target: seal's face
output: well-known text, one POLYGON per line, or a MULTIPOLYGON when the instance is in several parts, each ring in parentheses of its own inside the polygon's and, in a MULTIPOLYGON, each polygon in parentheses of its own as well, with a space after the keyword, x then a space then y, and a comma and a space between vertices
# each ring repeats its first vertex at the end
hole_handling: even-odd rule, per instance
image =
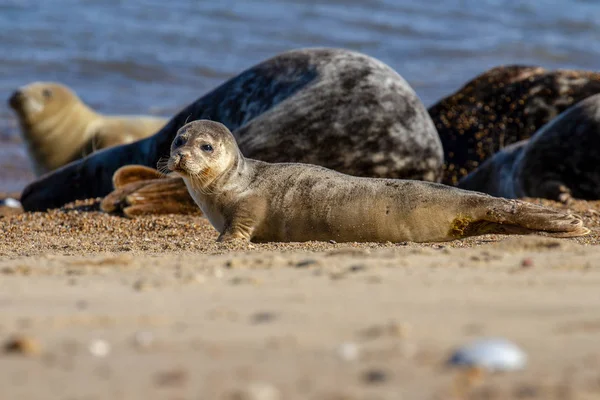
POLYGON ((190 178, 196 185, 207 186, 231 167, 234 163, 237 152, 237 146, 231 133, 224 125, 212 121, 201 120, 188 123, 179 130, 171 146, 171 151, 167 166, 169 170, 177 173, 185 178, 190 178))
POLYGON ((15 110, 23 123, 29 124, 33 124, 58 113, 63 109, 74 103, 78 102, 77 96, 67 87, 58 83, 46 82, 34 82, 18 89, 11 96, 8 101, 10 106, 15 110))

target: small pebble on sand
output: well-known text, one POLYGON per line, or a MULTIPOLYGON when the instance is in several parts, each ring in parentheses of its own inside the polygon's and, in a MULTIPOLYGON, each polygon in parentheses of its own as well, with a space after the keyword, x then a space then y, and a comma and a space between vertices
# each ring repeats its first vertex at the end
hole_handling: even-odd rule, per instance
POLYGON ((134 343, 136 347, 140 348, 145 349, 149 348, 154 344, 155 338, 153 333, 149 331, 139 331, 135 333, 134 338, 134 343))
POLYGON ((534 266, 534 262, 532 258, 526 257, 528 258, 524 258, 521 263, 521 267, 526 268, 534 266))
POLYGON ((483 368, 491 372, 520 370, 525 367, 527 360, 526 354, 517 346, 513 343, 507 340, 499 338, 494 338, 490 339, 480 339, 470 343, 456 350, 448 360, 448 364, 461 367, 476 367, 483 368))
POLYGON ((93 340, 90 344, 88 349, 93 356, 98 357, 103 357, 107 356, 110 352, 110 345, 107 341, 99 339, 95 340, 93 340))
POLYGON ((5 353, 20 354, 28 356, 33 356, 37 355, 41 353, 41 347, 38 341, 31 337, 19 335, 11 338, 7 340, 4 344, 3 349, 5 353))
POLYGON ((231 400, 277 400, 281 399, 281 395, 279 390, 274 386, 268 383, 258 382, 254 382, 241 389, 238 390, 232 393, 230 397, 231 400))
POLYGON ((363 379, 365 383, 372 384, 379 384, 384 382, 388 380, 388 375, 385 371, 378 369, 373 369, 366 371, 363 375, 363 379))
POLYGON ((357 359, 359 355, 360 351, 359 347, 356 343, 350 342, 345 342, 338 347, 337 352, 340 358, 345 361, 352 361, 357 359))
POLYGON ((12 198, 7 198, 0 200, 0 206, 3 206, 13 208, 22 208, 22 207, 21 203, 17 200, 12 198))

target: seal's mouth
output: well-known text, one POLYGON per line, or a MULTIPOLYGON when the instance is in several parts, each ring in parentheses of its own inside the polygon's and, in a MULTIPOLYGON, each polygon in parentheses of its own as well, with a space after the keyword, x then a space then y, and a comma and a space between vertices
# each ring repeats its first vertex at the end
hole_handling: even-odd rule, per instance
POLYGON ((185 166, 185 157, 180 154, 175 154, 169 158, 167 165, 168 170, 175 173, 179 175, 185 176, 190 175, 185 166))

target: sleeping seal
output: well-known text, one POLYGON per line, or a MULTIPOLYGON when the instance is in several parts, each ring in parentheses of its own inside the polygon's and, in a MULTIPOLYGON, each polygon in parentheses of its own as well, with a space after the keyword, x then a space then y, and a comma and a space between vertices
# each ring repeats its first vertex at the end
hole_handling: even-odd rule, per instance
POLYGON ((528 197, 546 198, 558 201, 566 202, 572 198, 591 200, 600 199, 600 117, 600 94, 589 97, 573 106, 539 130, 531 139, 518 142, 503 149, 459 182, 458 186, 465 189, 480 191, 496 196, 511 198, 528 197))

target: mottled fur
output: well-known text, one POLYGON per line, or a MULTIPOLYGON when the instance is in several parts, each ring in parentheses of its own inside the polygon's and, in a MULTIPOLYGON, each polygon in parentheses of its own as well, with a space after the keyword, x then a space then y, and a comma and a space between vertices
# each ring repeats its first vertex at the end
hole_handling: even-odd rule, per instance
POLYGON ((27 147, 34 171, 38 176, 56 169, 75 160, 80 159, 97 150, 133 142, 156 133, 166 124, 167 120, 162 118, 149 116, 110 116, 99 114, 83 103, 76 93, 64 85, 52 82, 33 82, 19 89, 10 96, 9 103, 16 113, 21 127, 22 135, 27 147))
POLYGON ((428 110, 439 133, 443 145, 446 162, 443 183, 455 184, 487 159, 506 146, 531 137, 539 129, 568 108, 581 100, 600 92, 600 74, 594 72, 567 70, 546 70, 540 67, 526 66, 501 66, 487 71, 466 84, 455 93, 443 99, 428 110))
POLYGON ((287 161, 319 164, 351 175, 419 179, 435 181, 442 177, 443 153, 437 132, 426 110, 415 93, 397 73, 383 63, 359 53, 338 49, 303 49, 280 54, 239 74, 181 111, 156 135, 143 141, 97 153, 27 186, 23 194, 23 205, 28 210, 46 210, 76 199, 103 196, 111 191, 111 176, 121 166, 131 163, 154 167, 160 158, 168 155, 170 145, 178 129, 188 121, 207 119, 221 122, 232 130, 244 155, 266 161, 287 161))
POLYGON ((493 195, 511 198, 528 197, 539 197, 562 201, 566 201, 571 197, 590 200, 600 199, 600 95, 594 95, 573 106, 538 131, 531 139, 519 142, 506 148, 484 163, 477 169, 459 182, 459 187, 488 193, 493 195))
POLYGON ((421 242, 444 241, 486 233, 528 233, 538 231, 546 231, 559 236, 577 236, 589 233, 579 217, 523 202, 496 198, 435 183, 406 180, 355 177, 314 165, 295 163, 270 163, 245 158, 241 153, 231 132, 222 124, 210 121, 194 121, 182 127, 173 143, 168 165, 170 170, 181 175, 192 197, 215 228, 220 234, 219 241, 240 239, 259 242, 284 241, 334 240, 339 242, 358 241, 362 242, 409 241, 421 242))

